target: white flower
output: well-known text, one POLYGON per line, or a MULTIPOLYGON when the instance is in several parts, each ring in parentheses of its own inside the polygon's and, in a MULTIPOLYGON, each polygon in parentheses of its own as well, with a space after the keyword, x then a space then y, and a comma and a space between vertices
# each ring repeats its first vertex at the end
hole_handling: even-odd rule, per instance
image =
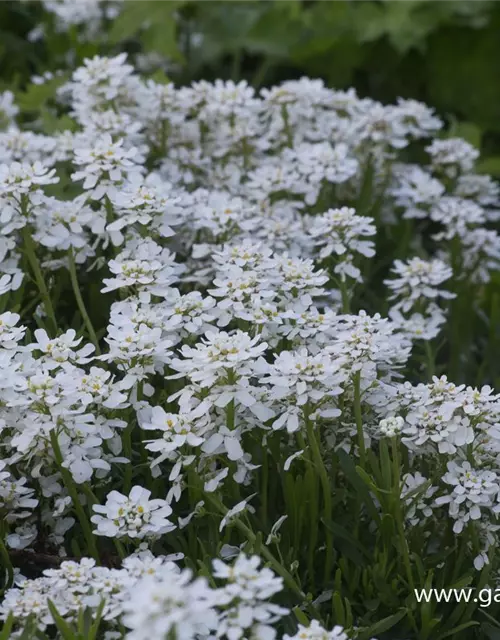
MULTIPOLYGON (((115 0, 109 5, 104 6, 97 0, 85 0, 75 5, 71 0, 43 0, 44 8, 55 15, 56 19, 56 31, 61 32, 69 31, 75 24, 84 28, 83 35, 89 39, 97 36, 102 20, 106 17, 108 18, 115 17, 118 12, 118 5, 120 0, 115 0)), ((80 38, 83 34, 79 33, 80 38)))
POLYGON ((164 297, 171 293, 171 284, 177 281, 178 277, 183 270, 183 266, 175 262, 175 255, 155 242, 150 240, 134 240, 127 244, 114 261, 110 260, 108 264, 110 271, 116 276, 112 278, 103 278, 105 286, 100 292, 105 293, 121 288, 128 287, 137 294, 146 293, 164 297))
POLYGON ((174 235, 174 231, 170 226, 179 224, 181 220, 180 214, 182 210, 179 204, 182 199, 183 192, 174 189, 171 185, 153 179, 154 175, 145 180, 140 179, 136 176, 131 176, 122 189, 113 192, 110 196, 117 218, 108 224, 106 228, 109 232, 115 232, 138 223, 142 225, 148 225, 148 233, 153 234, 156 230, 162 238, 174 235))
POLYGON ((460 138, 449 138, 445 139, 436 139, 425 149, 431 156, 433 168, 439 172, 443 172, 447 176, 451 178, 456 178, 459 174, 469 172, 473 168, 475 161, 479 156, 479 151, 466 141, 460 138))
POLYGON ((408 134, 414 138, 420 138, 427 137, 441 129, 444 123, 435 115, 434 110, 423 103, 412 99, 408 99, 398 98, 397 105, 392 112, 394 116, 401 119, 403 125, 406 129, 408 134))
POLYGON ((19 289, 23 280, 24 276, 22 272, 18 271, 13 274, 6 274, 0 275, 0 296, 1 296, 10 291, 15 291, 19 289))
POLYGON ((460 176, 457 182, 454 194, 459 197, 473 200, 482 207, 497 207, 500 203, 500 186, 491 176, 478 174, 466 174, 460 176))
POLYGON ((27 478, 15 479, 7 469, 4 462, 0 460, 0 511, 7 522, 12 522, 18 519, 26 518, 38 504, 38 500, 32 497, 35 494, 33 490, 25 486, 27 482, 27 478))
POLYGON ((410 344, 407 338, 395 332, 396 326, 376 313, 372 318, 362 311, 357 315, 349 315, 339 316, 336 330, 330 343, 326 348, 327 352, 337 357, 345 369, 351 374, 359 370, 364 378, 371 379, 376 377, 376 372, 396 369, 406 362, 409 354, 410 344))
POLYGON ((112 324, 108 326, 108 335, 105 339, 109 346, 109 353, 97 357, 99 359, 116 363, 121 371, 125 372, 125 376, 121 382, 122 388, 127 389, 133 387, 137 381, 145 379, 148 373, 163 372, 165 365, 170 359, 172 354, 170 348, 173 342, 165 338, 161 327, 150 327, 144 323, 135 325, 131 322, 127 322, 122 326, 112 324))
POLYGON ((229 509, 225 515, 222 519, 219 528, 220 532, 239 514, 246 510, 253 511, 255 510, 247 503, 257 494, 254 494, 236 504, 233 508, 229 509))
POLYGON ((295 452, 286 459, 283 468, 286 472, 287 471, 289 470, 294 459, 299 458, 301 457, 304 452, 304 450, 300 450, 295 452))
POLYGON ((165 638, 172 634, 179 640, 192 640, 199 637, 206 637, 218 628, 219 615, 216 609, 219 599, 217 591, 210 588, 205 578, 192 579, 190 570, 179 572, 168 566, 155 572, 154 576, 147 575, 139 580, 131 589, 123 604, 124 610, 123 623, 129 630, 126 636, 127 640, 145 640, 165 638))
POLYGON ((208 416, 201 414, 199 410, 181 414, 166 413, 162 407, 156 406, 151 408, 151 416, 148 421, 142 423, 141 428, 148 430, 157 430, 162 432, 162 437, 144 441, 148 450, 160 454, 151 465, 156 466, 166 459, 175 459, 172 453, 186 446, 197 447, 204 443, 205 439, 203 436, 210 426, 208 416))
POLYGON ((274 364, 269 365, 262 360, 259 361, 259 372, 266 375, 259 381, 268 386, 268 394, 271 401, 277 401, 276 410, 282 415, 273 422, 273 429, 281 429, 284 425, 289 432, 297 431, 302 425, 307 411, 307 419, 315 420, 319 417, 331 418, 339 416, 341 412, 337 405, 336 397, 342 393, 343 389, 341 385, 346 381, 346 375, 337 362, 324 352, 313 356, 307 353, 307 349, 302 349, 296 352, 282 352, 276 358, 274 364), (282 414, 279 408, 281 404, 284 409, 282 414))
POLYGON ((109 134, 103 134, 92 146, 75 148, 75 154, 74 163, 83 167, 78 171, 74 172, 71 177, 73 181, 84 181, 83 188, 91 191, 93 199, 99 200, 107 193, 113 194, 116 190, 116 185, 121 183, 127 179, 136 179, 143 171, 141 164, 144 158, 136 147, 125 149, 123 139, 114 142, 109 134))
POLYGON ((97 525, 96 535, 101 535, 119 538, 123 537, 140 538, 163 535, 176 527, 167 518, 172 513, 172 509, 165 500, 157 499, 149 500, 151 492, 139 486, 133 486, 128 498, 116 491, 110 492, 107 496, 107 500, 104 506, 94 504, 93 509, 96 514, 91 519, 93 523, 97 525))
POLYGON ((388 437, 392 437, 398 435, 401 431, 403 427, 404 423, 404 419, 400 416, 396 416, 382 419, 378 426, 379 432, 384 436, 388 437))
POLYGON ((32 343, 29 347, 33 350, 39 351, 44 355, 43 360, 44 364, 49 370, 63 365, 67 362, 80 363, 88 363, 91 358, 87 357, 95 351, 94 345, 90 344, 86 345, 78 351, 74 349, 81 343, 82 338, 75 339, 76 331, 72 329, 54 339, 50 339, 44 329, 37 329, 34 333, 36 339, 36 343, 32 343))
POLYGON ((444 185, 439 181, 417 165, 410 165, 402 164, 396 166, 394 170, 395 185, 389 188, 389 192, 395 199, 396 206, 405 209, 403 217, 407 219, 428 217, 428 208, 437 203, 443 195, 445 191, 444 185))
POLYGON ((283 636, 283 640, 350 640, 342 627, 338 625, 335 626, 329 631, 323 628, 318 621, 313 619, 310 623, 308 627, 299 624, 298 629, 296 634, 292 636, 286 634, 283 636))
POLYGON ((14 100, 14 95, 11 91, 6 91, 0 93, 0 128, 4 127, 12 121, 19 112, 19 108, 15 105, 14 100))
POLYGON ((267 343, 261 343, 259 336, 252 338, 244 332, 238 331, 231 335, 225 332, 207 331, 204 338, 194 348, 184 345, 181 350, 183 359, 174 359, 171 364, 172 368, 189 377, 192 381, 205 386, 211 386, 219 379, 227 377, 228 371, 237 374, 246 370, 247 364, 262 354, 267 348, 267 343))
POLYGON ((320 248, 319 257, 323 259, 333 255, 336 261, 334 272, 339 274, 344 281, 347 275, 357 280, 361 280, 361 271, 352 264, 356 253, 368 257, 375 256, 374 242, 363 238, 375 235, 376 229, 372 219, 367 217, 357 215, 354 209, 346 207, 340 209, 330 209, 322 215, 311 217, 309 232, 316 246, 320 248))
POLYGON ((441 198, 431 209, 430 214, 431 220, 438 222, 445 227, 443 231, 435 234, 434 239, 438 240, 450 240, 454 237, 466 238, 471 228, 477 225, 484 225, 487 219, 485 210, 477 204, 469 200, 449 196, 441 198))
POLYGON ((244 637, 258 637, 272 640, 277 635, 271 625, 288 612, 285 608, 275 605, 267 601, 271 597, 283 589, 283 578, 275 576, 269 568, 258 569, 262 560, 257 556, 248 557, 241 553, 232 565, 228 565, 222 561, 217 559, 213 560, 214 577, 227 581, 226 585, 221 589, 220 599, 227 602, 226 610, 221 616, 218 623, 217 636, 238 639, 244 637))
POLYGON ((407 509, 404 516, 411 526, 415 526, 425 521, 433 515, 434 499, 434 494, 438 491, 438 487, 430 485, 429 481, 418 471, 413 474, 408 473, 403 477, 404 483, 401 492, 401 497, 405 504, 407 509))
POLYGON ((435 300, 440 297, 446 299, 453 299, 457 295, 439 287, 441 284, 453 276, 453 269, 438 258, 428 261, 416 257, 406 261, 396 260, 390 272, 396 276, 383 282, 393 291, 390 300, 397 300, 394 308, 407 312, 414 308, 419 309, 422 304, 426 304, 428 300, 435 300))
POLYGON ((432 303, 426 308, 426 315, 419 313, 412 313, 409 317, 405 317, 398 308, 394 307, 390 309, 389 314, 390 319, 398 329, 412 340, 431 340, 439 334, 442 327, 446 322, 446 317, 442 310, 436 305, 432 303))
POLYGON ((500 511, 500 506, 498 502, 498 495, 500 491, 499 477, 493 471, 473 469, 469 462, 461 462, 449 461, 448 466, 448 471, 443 477, 443 482, 454 487, 450 494, 437 497, 435 501, 437 505, 449 504, 449 516, 455 521, 453 529, 456 534, 461 533, 465 525, 470 521, 475 521, 480 519, 484 511, 491 511, 495 513, 500 511))
POLYGON ((7 312, 0 314, 0 346, 4 349, 17 348, 18 342, 24 337, 26 329, 24 326, 18 327, 16 326, 20 319, 19 315, 14 313, 7 312))
POLYGON ((56 169, 49 169, 39 162, 31 164, 14 162, 8 165, 6 164, 0 164, 0 194, 8 194, 19 200, 24 195, 38 191, 40 186, 58 183, 60 178, 55 175, 56 169))

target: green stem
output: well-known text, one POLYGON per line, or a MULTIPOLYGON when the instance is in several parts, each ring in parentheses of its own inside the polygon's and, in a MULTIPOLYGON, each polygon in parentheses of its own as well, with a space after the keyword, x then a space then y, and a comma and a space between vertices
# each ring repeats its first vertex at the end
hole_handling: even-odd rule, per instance
POLYGON ((124 453, 125 457, 129 460, 129 463, 125 465, 124 478, 124 492, 127 496, 131 490, 132 482, 132 437, 133 423, 129 422, 123 431, 123 436, 122 440, 124 453))
MULTIPOLYGON (((282 577, 287 587, 303 600, 306 596, 296 581, 286 568, 278 561, 265 545, 262 545, 260 549, 261 554, 265 557, 276 573, 282 577)), ((252 530, 239 519, 235 519, 232 524, 242 531, 245 535, 248 541, 254 546, 257 542, 257 537, 252 530)), ((228 510, 221 501, 216 498, 213 494, 205 493, 206 498, 217 510, 221 515, 225 516, 228 510)))
POLYGON ((399 452, 399 445, 397 436, 391 439, 391 445, 393 456, 393 480, 396 493, 395 502, 397 526, 402 550, 403 562, 406 572, 408 581, 412 594, 414 593, 415 585, 414 583, 409 550, 404 527, 404 518, 401 506, 400 489, 401 467, 399 452))
POLYGON ((357 433, 361 467, 365 470, 365 465, 366 455, 364 437, 362 418, 361 401, 361 375, 359 371, 354 376, 353 380, 354 386, 354 409, 357 433))
POLYGON ((83 319, 89 336, 95 347, 95 351, 96 355, 100 355, 100 350, 98 340, 91 321, 86 309, 81 293, 78 280, 74 255, 71 247, 68 252, 69 271, 73 290, 77 304, 83 319))
POLYGON ((251 81, 251 85, 256 89, 261 87, 267 74, 272 66, 273 64, 267 56, 264 60, 256 70, 253 76, 251 81))
POLYGON ((127 556, 128 555, 122 543, 116 538, 114 538, 114 544, 119 556, 121 560, 124 560, 127 556))
POLYGON ((267 445, 267 441, 262 448, 262 463, 261 486, 261 518, 264 530, 268 529, 267 528, 267 524, 268 498, 268 485, 269 471, 268 467, 269 463, 269 459, 267 445))
POLYGON ((13 583, 14 579, 14 572, 12 564, 10 558, 9 554, 3 542, 4 532, 2 527, 0 534, 0 557, 2 561, 3 567, 2 567, 7 573, 7 581, 5 586, 1 591, 0 589, 0 594, 4 594, 5 590, 11 587, 13 583))
POLYGON ((73 506, 75 510, 86 540, 88 551, 98 564, 100 561, 95 539, 92 533, 91 527, 88 520, 79 498, 77 489, 70 472, 63 465, 63 456, 58 441, 58 437, 54 429, 50 434, 50 439, 56 462, 62 477, 65 486, 72 500, 73 506))
POLYGON ((333 559, 333 535, 329 527, 332 511, 331 489, 328 475, 321 453, 318 441, 314 431, 314 425, 306 414, 306 420, 308 439, 311 448, 313 461, 319 474, 323 492, 323 501, 324 524, 326 532, 326 554, 324 570, 324 582, 327 583, 331 575, 333 559))
POLYGON ((241 74, 242 55, 242 51, 239 47, 239 49, 235 51, 233 56, 231 68, 231 77, 234 82, 238 82, 240 78, 241 74))
POLYGON ((233 398, 227 406, 226 413, 226 421, 227 427, 230 431, 234 430, 235 424, 235 402, 233 398))
MULTIPOLYGON (((226 425, 229 430, 233 431, 235 427, 235 402, 234 397, 227 406, 226 409, 226 425)), ((236 382, 236 378, 233 370, 228 368, 227 373, 227 377, 228 385, 233 386, 236 382)))
POLYGON ((38 258, 37 259, 35 245, 28 226, 25 226, 22 231, 24 246, 26 255, 38 287, 41 296, 43 301, 45 312, 50 321, 53 337, 55 337, 57 332, 57 324, 52 304, 47 286, 45 282, 38 258))
POLYGON ((427 374, 430 382, 435 374, 435 361, 433 352, 429 339, 424 341, 427 364, 427 374))
POLYGON ((283 103, 281 110, 283 121, 284 127, 284 131, 286 138, 286 143, 289 148, 293 148, 294 144, 292 130, 290 124, 288 111, 287 106, 283 103))
POLYGON ((350 314, 350 299, 349 294, 347 288, 347 283, 344 279, 344 281, 340 281, 339 286, 341 294, 342 306, 342 313, 346 314, 350 314))
POLYGON ((318 519, 318 492, 317 479, 314 470, 314 459, 309 451, 302 433, 298 430, 297 437, 300 446, 304 451, 308 451, 308 462, 305 477, 309 507, 309 533, 308 556, 308 571, 311 584, 315 582, 314 573, 315 575, 314 563, 317 546, 318 529, 317 525, 318 519))

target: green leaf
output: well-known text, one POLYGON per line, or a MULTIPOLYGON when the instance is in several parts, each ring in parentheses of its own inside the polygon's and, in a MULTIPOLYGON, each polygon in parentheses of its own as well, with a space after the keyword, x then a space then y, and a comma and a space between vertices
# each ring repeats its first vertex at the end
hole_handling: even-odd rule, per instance
MULTIPOLYGON (((500 640, 500 627, 496 626, 493 626, 493 624, 483 623, 481 625, 481 629, 485 635, 489 640, 500 640)), ((498 624, 496 620, 495 619, 495 623, 498 624)))
POLYGON ((49 610, 56 626, 59 632, 64 640, 75 640, 75 635, 69 624, 64 620, 57 610, 53 602, 48 598, 47 602, 49 610))
POLYGON ((424 12, 420 11, 422 3, 418 0, 407 0, 403 2, 361 3, 357 12, 359 16, 357 27, 357 36, 360 42, 369 42, 386 37, 398 52, 402 54, 415 47, 421 45, 427 35, 436 27, 437 19, 436 12, 424 12))
POLYGON ((309 626, 310 621, 303 611, 297 606, 292 609, 292 610, 296 618, 299 623, 300 624, 304 626, 309 626))
POLYGON ((358 551, 367 558, 371 558, 371 555, 367 549, 356 539, 352 536, 352 531, 349 531, 340 525, 332 521, 324 522, 324 523, 327 528, 333 533, 336 538, 340 538, 346 541, 351 545, 358 551))
POLYGON ((65 83, 68 78, 68 74, 56 76, 42 84, 30 84, 25 91, 21 92, 16 95, 16 101, 21 110, 25 112, 33 112, 38 111, 45 107, 49 101, 55 98, 57 89, 65 83))
POLYGON ((28 617, 23 628, 22 634, 19 636, 19 640, 32 640, 33 636, 36 632, 36 620, 34 615, 28 617))
POLYGON ((332 606, 335 617, 336 622, 342 626, 345 626, 346 622, 345 617, 346 619, 346 614, 342 597, 339 592, 335 592, 332 597, 332 606))
POLYGON ((95 619, 91 626, 86 640, 97 640, 98 636, 97 634, 101 623, 105 604, 105 600, 103 599, 100 604, 95 614, 95 619))
POLYGON ((451 630, 437 636, 437 640, 443 640, 443 639, 454 635, 466 629, 474 626, 478 626, 480 623, 477 621, 469 621, 457 626, 451 630))
POLYGON ((303 26, 301 20, 295 17, 298 4, 295 0, 287 0, 273 4, 269 3, 269 10, 260 17, 242 40, 242 45, 249 53, 282 58, 289 57, 300 42, 303 32, 303 26))
POLYGON ((11 631, 14 623, 14 616, 12 612, 10 612, 0 631, 0 640, 9 640, 11 631))
POLYGON ((349 482, 355 489, 360 498, 365 504, 372 517, 377 523, 380 522, 380 516, 377 508, 374 503, 366 484, 362 480, 357 472, 356 467, 351 457, 344 450, 339 450, 337 454, 341 468, 349 482))
POLYGON ((156 52, 181 62, 183 58, 177 44, 177 27, 176 12, 186 3, 181 0, 171 0, 167 2, 160 2, 152 0, 142 0, 134 2, 125 2, 121 13, 114 22, 109 33, 110 42, 117 44, 125 40, 131 39, 141 34, 141 41, 146 51, 156 52))
POLYGON ((45 107, 41 107, 41 120, 43 124, 43 132, 47 134, 52 135, 58 132, 62 132, 67 130, 71 131, 75 131, 77 127, 76 123, 69 115, 58 116, 54 114, 53 110, 50 110, 45 107))
POLYGON ((429 93, 428 100, 441 111, 460 113, 463 119, 477 124, 484 129, 500 130, 500 66, 487 61, 500 59, 500 40, 498 36, 500 25, 500 15, 497 15, 488 27, 479 31, 464 27, 443 29, 430 38, 426 69, 427 84, 429 93))
POLYGON ((477 162, 476 168, 479 173, 484 174, 491 175, 495 177, 500 177, 500 156, 492 156, 492 157, 481 159, 477 162))
POLYGON ((362 630, 357 637, 360 640, 368 640, 392 628, 407 615, 407 610, 403 609, 397 613, 387 617, 377 622, 369 627, 362 630))
POLYGON ((482 133, 481 128, 477 125, 471 122, 460 122, 454 119, 449 129, 448 136, 446 137, 457 137, 462 138, 474 146, 478 149, 481 149, 482 133))

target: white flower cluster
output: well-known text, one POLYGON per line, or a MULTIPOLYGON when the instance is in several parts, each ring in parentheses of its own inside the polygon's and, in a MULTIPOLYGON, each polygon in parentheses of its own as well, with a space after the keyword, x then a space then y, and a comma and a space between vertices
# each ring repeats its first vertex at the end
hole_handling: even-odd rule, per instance
POLYGON ((130 640, 153 638, 166 638, 172 633, 186 640, 197 638, 225 638, 236 640, 248 636, 272 640, 277 636, 272 625, 288 613, 288 609, 272 603, 270 599, 283 589, 283 581, 267 568, 258 568, 262 561, 256 556, 248 557, 241 553, 231 565, 217 559, 213 561, 213 577, 223 586, 213 588, 206 578, 194 578, 190 569, 181 570, 174 561, 178 556, 153 556, 150 551, 140 550, 123 561, 122 568, 118 569, 96 566, 94 559, 84 558, 80 562, 64 561, 58 569, 46 569, 42 577, 34 579, 18 578, 19 585, 7 591, 0 607, 0 619, 5 620, 11 611, 17 622, 21 623, 34 615, 40 630, 50 629, 55 624, 49 601, 66 622, 76 621, 80 610, 84 608, 95 613, 102 608, 101 616, 110 630, 117 632, 125 626, 128 630, 124 637, 130 640))
POLYGON ((453 275, 453 269, 441 260, 435 259, 428 261, 415 257, 406 262, 396 260, 391 271, 394 277, 384 282, 392 292, 390 300, 395 301, 389 313, 396 325, 412 339, 430 340, 437 336, 442 326, 446 321, 446 315, 436 301, 437 299, 449 300, 456 298, 455 294, 439 287, 444 282, 450 279, 453 275))
MULTIPOLYGON (((12 611, 18 626, 33 613, 41 630, 53 624, 49 599, 65 620, 74 621, 85 606, 96 616, 100 603, 112 638, 229 638, 346 640, 352 632, 337 625, 327 630, 316 619, 285 636, 281 620, 289 610, 271 600, 285 585, 257 556, 239 555, 231 566, 218 559, 207 569, 205 543, 220 548, 240 525, 244 533, 267 489, 269 469, 298 501, 319 500, 326 513, 331 506, 330 476, 338 473, 331 460, 341 451, 365 463, 365 449, 404 451, 406 474, 383 468, 380 477, 395 476, 395 486, 379 495, 400 495, 404 525, 410 532, 434 521, 461 536, 475 526, 472 547, 476 569, 490 560, 500 509, 500 399, 491 388, 454 385, 443 375, 418 384, 420 340, 431 353, 465 282, 483 292, 500 264, 500 238, 494 227, 500 196, 494 181, 473 171, 477 152, 462 139, 432 139, 443 125, 430 108, 409 99, 387 106, 306 78, 255 92, 246 82, 202 81, 180 88, 140 77, 124 55, 88 59, 59 90, 58 99, 74 122, 72 130, 48 136, 21 129, 16 123, 17 109, 9 92, 0 94, 0 415, 0 505, 2 546, 32 554, 48 550, 61 559, 77 552, 79 541, 124 555, 147 541, 153 550, 202 548, 181 570, 161 554, 135 553, 124 560, 122 570, 99 567, 91 560, 71 561, 7 591, 0 611, 4 621, 12 611), (425 166, 403 162, 402 149, 409 152, 416 143, 428 154, 425 166), (82 327, 70 328, 74 304, 57 288, 67 282, 77 303, 82 327), (190 527, 206 516, 207 528, 199 537, 190 527), (389 289, 388 318, 377 313, 389 289), (297 482, 291 478, 291 462, 304 471, 297 482), (106 317, 94 332, 92 319, 106 317), (203 578, 193 568, 203 565, 203 578)), ((85 2, 73 12, 69 2, 45 2, 60 29, 97 22, 120 3, 85 2)), ((266 545, 274 544, 289 524, 298 538, 306 512, 280 513, 266 545)), ((286 556, 285 582, 294 583, 300 562, 286 556)), ((311 537, 311 556, 331 551, 311 537)), ((322 532, 332 517, 312 517, 322 532)), ((307 579, 314 580, 314 556, 307 579)), ((260 536, 247 541, 258 548, 260 536)))

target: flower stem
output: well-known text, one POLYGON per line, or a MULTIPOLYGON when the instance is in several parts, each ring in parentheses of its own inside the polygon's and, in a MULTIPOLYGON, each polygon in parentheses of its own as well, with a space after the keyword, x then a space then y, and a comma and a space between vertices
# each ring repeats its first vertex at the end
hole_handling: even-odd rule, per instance
POLYGON ((268 499, 269 461, 267 442, 262 445, 262 460, 261 491, 261 518, 264 529, 267 529, 268 513, 267 515, 268 507, 268 499))
POLYGON ((43 301, 45 312, 50 321, 53 336, 55 337, 57 330, 57 324, 53 308, 48 289, 43 276, 39 261, 36 255, 35 246, 28 226, 25 226, 22 232, 25 252, 43 301))
POLYGON ((324 570, 324 579, 325 583, 329 580, 332 569, 333 555, 333 535, 329 527, 332 510, 331 489, 328 475, 314 430, 314 426, 311 420, 306 415, 306 420, 308 440, 311 448, 313 461, 319 473, 323 494, 323 499, 324 524, 326 532, 326 554, 324 570))
POLYGON ((14 572, 10 557, 8 552, 3 541, 4 534, 2 529, 0 537, 0 558, 2 562, 3 568, 7 574, 7 581, 5 586, 1 591, 0 589, 0 594, 4 594, 5 590, 11 587, 13 583, 14 579, 14 572))
POLYGON ((345 280, 340 282, 339 286, 341 294, 342 306, 342 313, 346 314, 350 314, 350 300, 349 293, 347 287, 347 283, 345 280))
MULTIPOLYGON (((296 581, 286 568, 278 561, 265 545, 261 544, 260 551, 278 575, 282 577, 287 587, 303 600, 306 596, 296 581)), ((255 545, 257 541, 257 537, 252 530, 239 519, 235 519, 232 523, 243 532, 250 543, 255 545)), ((225 516, 228 510, 218 498, 209 493, 204 493, 207 499, 217 510, 221 515, 225 516)))
POLYGON ((363 427, 361 405, 361 375, 359 371, 354 376, 353 380, 354 386, 354 409, 357 433, 361 467, 364 469, 366 456, 363 427))
POLYGON ((71 246, 68 252, 69 270, 73 290, 78 307, 84 321, 89 336, 96 349, 96 355, 100 355, 100 350, 98 340, 91 321, 86 309, 81 293, 78 280, 74 255, 71 246))
POLYGON ((130 491, 132 483, 132 437, 133 423, 130 421, 123 431, 123 448, 125 457, 128 458, 129 462, 125 467, 124 476, 124 491, 127 495, 130 491))
MULTIPOLYGON (((307 494, 309 498, 309 524, 308 563, 308 570, 311 583, 314 583, 315 579, 314 561, 317 548, 318 526, 317 528, 318 516, 318 493, 317 478, 314 471, 314 459, 308 452, 308 462, 305 475, 305 479, 307 488, 307 494)), ((301 448, 305 451, 308 450, 303 434, 299 430, 297 433, 297 438, 301 448)))
POLYGON ((62 477, 65 486, 72 500, 73 506, 75 510, 86 540, 88 551, 98 564, 100 561, 95 539, 92 533, 90 524, 79 498, 77 489, 71 474, 63 465, 63 458, 55 429, 50 432, 50 439, 56 462, 62 477))
POLYGON ((404 516, 402 508, 401 493, 401 461, 399 453, 399 444, 397 435, 391 439, 391 444, 393 464, 393 480, 394 490, 396 494, 395 499, 395 504, 397 527, 401 545, 403 563, 407 577, 408 583, 412 593, 414 593, 415 583, 414 585, 413 574, 408 544, 404 526, 404 516))
POLYGON ((435 374, 435 361, 433 351, 430 343, 427 339, 424 343, 425 345, 425 349, 427 365, 427 374, 430 381, 435 374))

